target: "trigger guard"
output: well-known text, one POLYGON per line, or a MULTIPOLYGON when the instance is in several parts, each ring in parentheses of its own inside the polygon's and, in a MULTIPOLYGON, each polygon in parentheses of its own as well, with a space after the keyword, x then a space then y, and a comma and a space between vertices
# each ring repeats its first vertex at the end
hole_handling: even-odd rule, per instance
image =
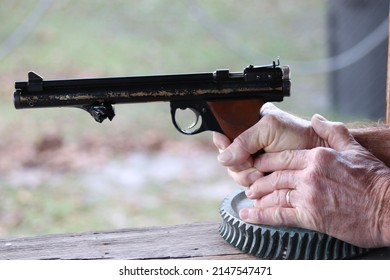
POLYGON ((176 129, 180 132, 186 135, 194 135, 206 131, 214 131, 223 133, 221 128, 214 116, 208 105, 206 101, 186 102, 188 101, 170 101, 171 111, 171 115, 172 121, 176 129), (193 111, 196 116, 196 121, 192 125, 185 129, 179 126, 176 120, 176 113, 177 109, 183 109, 181 110, 189 109, 193 111), (194 130, 190 130, 193 128, 199 123, 199 117, 201 117, 201 123, 199 127, 194 130))
POLYGON ((203 119, 201 118, 201 114, 196 108, 184 106, 171 106, 171 111, 172 121, 176 129, 180 132, 186 135, 193 135, 205 131, 203 127, 203 119), (183 110, 190 109, 194 114, 196 118, 194 122, 188 126, 189 127, 184 128, 177 123, 176 118, 176 113, 178 109, 183 110), (199 119, 202 119, 202 122, 198 128, 195 127, 199 124, 199 119))

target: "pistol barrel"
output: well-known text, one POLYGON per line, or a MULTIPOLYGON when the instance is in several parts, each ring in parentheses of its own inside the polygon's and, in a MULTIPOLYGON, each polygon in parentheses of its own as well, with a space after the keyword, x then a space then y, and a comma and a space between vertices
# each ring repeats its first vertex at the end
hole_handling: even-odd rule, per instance
POLYGON ((82 106, 103 103, 113 104, 164 101, 203 100, 234 99, 244 99, 261 98, 267 101, 282 101, 284 96, 288 96, 290 91, 290 80, 289 67, 263 66, 257 67, 249 66, 242 72, 229 72, 229 70, 217 70, 211 73, 201 73, 145 76, 102 78, 55 80, 45 80, 34 72, 28 73, 28 81, 15 83, 14 103, 15 109, 51 107, 82 106))

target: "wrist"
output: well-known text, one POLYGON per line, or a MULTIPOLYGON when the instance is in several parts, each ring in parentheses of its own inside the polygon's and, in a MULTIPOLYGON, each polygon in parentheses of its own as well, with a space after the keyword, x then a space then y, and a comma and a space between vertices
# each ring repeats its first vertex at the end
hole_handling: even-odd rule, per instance
POLYGON ((378 205, 379 207, 378 211, 379 215, 379 221, 378 221, 383 244, 381 245, 386 247, 390 246, 390 191, 390 184, 388 179, 387 181, 385 176, 383 179, 384 179, 381 185, 380 186, 382 190, 383 191, 379 192, 381 196, 380 201, 378 205))
POLYGON ((379 125, 375 126, 358 128, 350 128, 349 131, 356 141, 389 167, 390 167, 390 130, 389 126, 385 125, 379 125))
MULTIPOLYGON (((386 214, 385 212, 384 215, 382 225, 382 233, 384 244, 386 247, 390 246, 390 226, 389 228, 390 222, 390 211, 389 206, 387 208, 386 214)), ((387 191, 386 202, 384 202, 388 205, 389 205, 390 202, 390 187, 388 187, 387 191)))

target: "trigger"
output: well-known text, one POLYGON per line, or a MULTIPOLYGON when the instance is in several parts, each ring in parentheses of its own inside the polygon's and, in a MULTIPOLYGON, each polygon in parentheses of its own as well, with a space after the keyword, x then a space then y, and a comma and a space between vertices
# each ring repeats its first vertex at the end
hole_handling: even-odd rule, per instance
POLYGON ((189 102, 183 101, 170 101, 171 109, 171 113, 172 121, 176 129, 180 132, 187 135, 192 135, 200 133, 206 131, 211 131, 222 132, 221 128, 209 107, 206 101, 189 102), (182 128, 177 122, 176 117, 176 113, 178 109, 184 110, 189 109, 195 114, 196 120, 185 129, 182 128))

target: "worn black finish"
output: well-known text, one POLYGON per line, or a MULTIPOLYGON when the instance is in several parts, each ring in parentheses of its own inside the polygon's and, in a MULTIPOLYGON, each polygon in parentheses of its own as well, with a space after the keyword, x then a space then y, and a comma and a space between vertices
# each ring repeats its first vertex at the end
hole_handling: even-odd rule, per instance
POLYGON ((207 105, 207 101, 251 99, 261 99, 265 102, 272 101, 282 101, 284 97, 290 95, 290 71, 288 66, 281 66, 275 62, 271 65, 257 66, 250 65, 241 72, 229 72, 229 70, 217 70, 211 73, 200 73, 125 77, 58 80, 44 80, 34 72, 28 73, 28 81, 15 83, 14 104, 16 109, 54 107, 77 107, 88 111, 96 121, 101 122, 107 118, 111 120, 115 115, 112 104, 147 102, 166 101, 171 103, 171 111, 173 123, 178 130, 185 134, 195 134, 207 130, 222 131, 207 105), (191 109, 202 123, 194 130, 192 126, 187 129, 179 127, 176 121, 176 113, 177 109, 191 109))

